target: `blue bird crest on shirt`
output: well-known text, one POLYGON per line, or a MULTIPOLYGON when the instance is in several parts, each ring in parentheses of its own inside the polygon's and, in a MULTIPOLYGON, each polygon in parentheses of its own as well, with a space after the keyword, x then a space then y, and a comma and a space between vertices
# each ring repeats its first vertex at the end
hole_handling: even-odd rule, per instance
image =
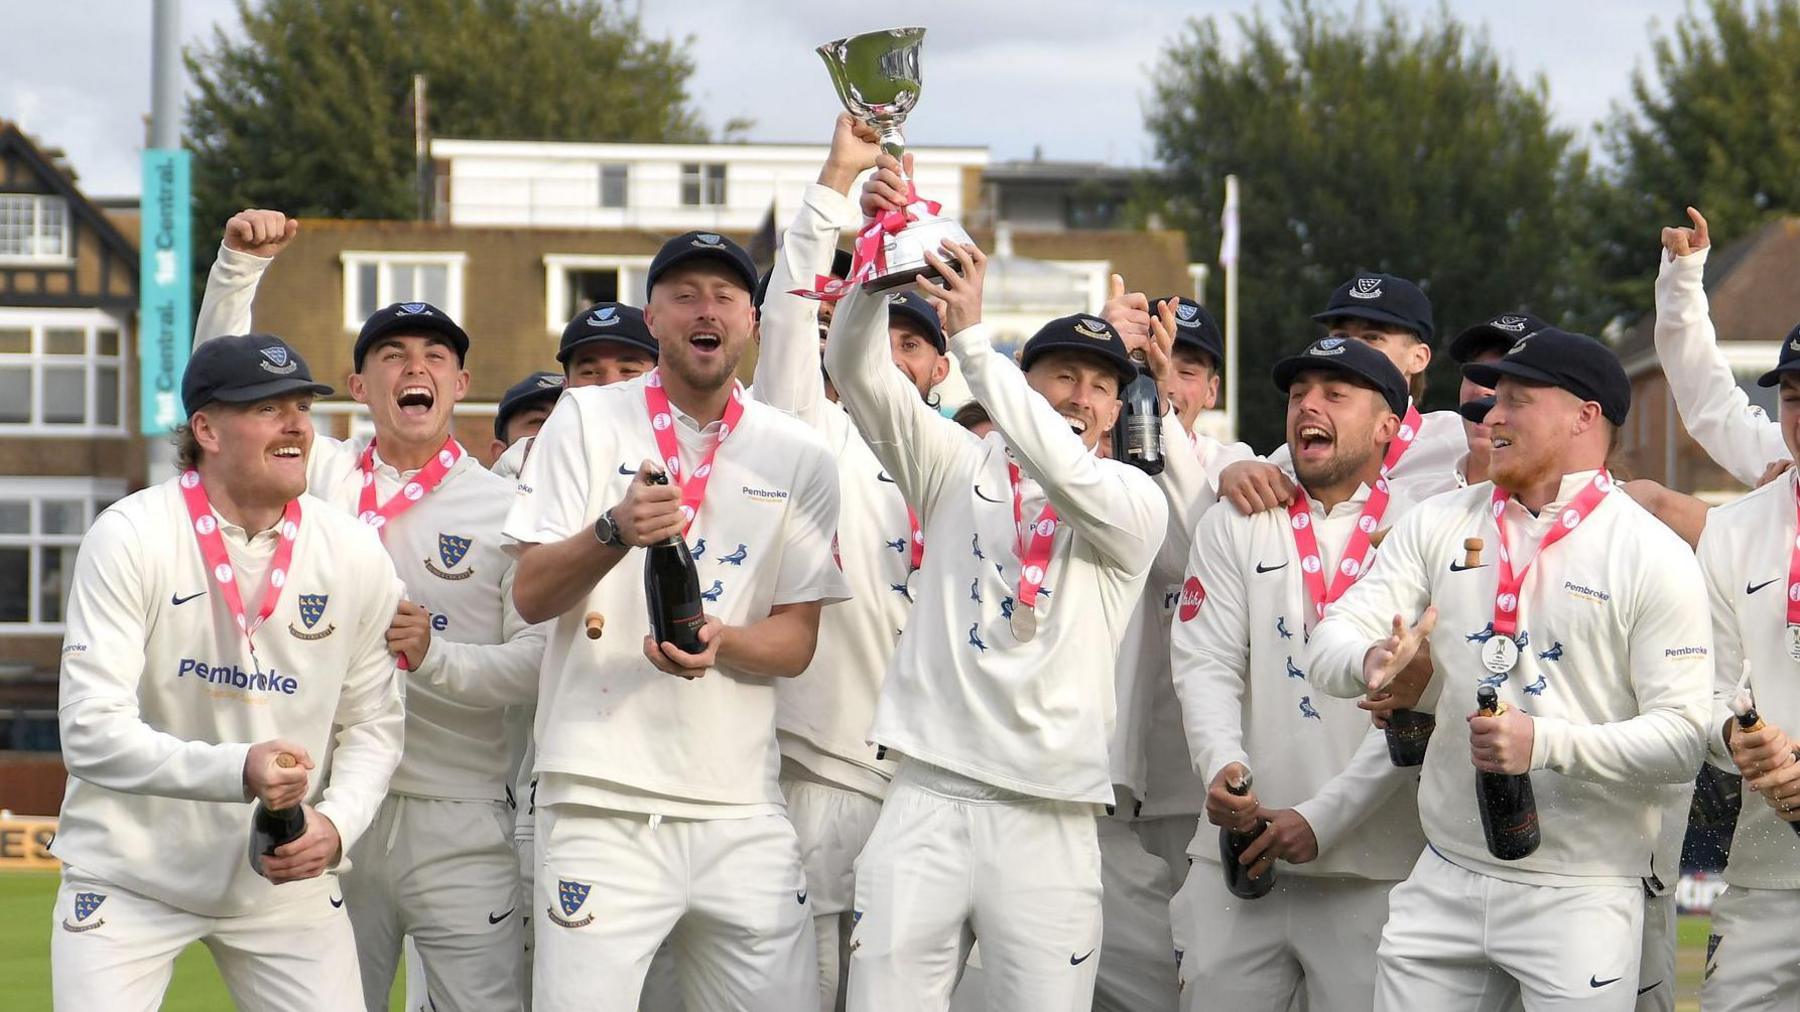
POLYGON ((907 538, 900 538, 884 542, 887 548, 901 554, 905 553, 907 545, 907 538))
POLYGON ((84 921, 94 914, 103 903, 106 898, 106 894, 94 892, 77 892, 74 898, 74 909, 77 921, 84 921))
POLYGON ((700 559, 706 551, 706 540, 703 538, 698 538, 690 549, 690 556, 696 560, 700 559))
POLYGON ((1491 639, 1495 633, 1491 622, 1482 629, 1465 637, 1466 642, 1475 642, 1484 643, 1491 639))
POLYGON ((1288 677, 1305 680, 1306 676, 1305 672, 1297 667, 1290 656, 1286 660, 1286 673, 1288 677))
POLYGON ((591 885, 569 880, 559 880, 558 891, 559 902, 564 915, 572 917, 581 908, 591 891, 591 885))
POLYGON ((735 566, 742 566, 747 558, 747 546, 741 542, 731 554, 722 557, 718 560, 723 563, 735 566))
POLYGON ((979 533, 972 534, 972 551, 975 558, 980 559, 985 559, 986 557, 981 550, 980 545, 979 533))
POLYGON ((701 596, 704 601, 710 602, 714 602, 718 601, 724 588, 721 581, 715 579, 711 587, 701 592, 701 596))
POLYGON ((299 611, 302 622, 307 629, 313 628, 322 617, 326 609, 329 595, 323 594, 301 594, 298 598, 299 611))
POLYGON ((910 602, 913 600, 910 590, 907 584, 903 582, 902 583, 890 584, 890 590, 898 594, 910 602))
POLYGON ((972 601, 976 603, 981 603, 982 599, 979 592, 979 578, 972 580, 970 595, 972 601))
POLYGON ((1509 679, 1509 673, 1491 673, 1481 678, 1478 682, 1478 686, 1495 688, 1496 690, 1509 679))
POLYGON ((1539 659, 1549 661, 1559 661, 1563 659, 1563 644, 1559 641, 1555 641, 1550 649, 1539 653, 1539 659))
POLYGON ((1299 702, 1299 709, 1303 718, 1308 718, 1322 721, 1322 718, 1311 702, 1310 696, 1302 696, 1299 702))
POLYGON ((1540 674, 1535 681, 1524 689, 1525 693, 1532 696, 1541 696, 1544 691, 1547 687, 1547 679, 1544 675, 1540 674))
POLYGON ((439 533, 438 538, 438 553, 446 568, 453 568, 463 560, 472 545, 472 539, 451 534, 439 533))
POLYGON ((1281 639, 1291 639, 1292 635, 1285 625, 1285 616, 1279 616, 1276 622, 1276 629, 1281 639))
POLYGON ((1000 606, 1003 618, 1010 620, 1012 616, 1014 608, 1014 598, 1011 596, 1006 596, 1001 601, 1000 606))
POLYGON ((979 623, 972 623, 969 633, 969 645, 973 646, 980 652, 985 652, 987 647, 978 634, 979 623))

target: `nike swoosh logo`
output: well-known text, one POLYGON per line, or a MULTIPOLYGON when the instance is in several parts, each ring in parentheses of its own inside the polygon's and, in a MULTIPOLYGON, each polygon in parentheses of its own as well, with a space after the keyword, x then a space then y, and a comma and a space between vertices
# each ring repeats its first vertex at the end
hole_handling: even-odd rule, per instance
POLYGON ((796 893, 797 902, 803 906, 806 902, 808 893, 805 891, 800 891, 796 893))
POLYGON ((1071 955, 1070 960, 1070 965, 1078 965, 1084 962, 1094 954, 1095 949, 1090 949, 1090 952, 1079 957, 1071 955))
POLYGON ((629 468, 622 464, 618 469, 619 474, 627 476, 633 476, 637 473, 635 468, 629 468))
POLYGON ((998 504, 1004 502, 1004 500, 991 498, 984 494, 978 483, 974 487, 975 494, 980 498, 989 502, 998 504))
POLYGON ((1662 982, 1660 981, 1638 989, 1636 993, 1640 996, 1645 994, 1654 989, 1660 986, 1662 982))
POLYGON ((1622 978, 1617 977, 1608 979, 1603 981, 1597 979, 1591 975, 1590 978, 1590 988, 1601 988, 1616 982, 1622 978))
POLYGON ((1452 562, 1449 567, 1451 572, 1459 572, 1481 568, 1485 568, 1486 564, 1481 564, 1473 566, 1463 565, 1458 563, 1452 562))
POLYGON ((179 596, 172 594, 171 600, 174 606, 179 606, 200 596, 202 596, 207 592, 203 591, 192 594, 185 597, 179 596))
POLYGON ((893 478, 884 471, 878 474, 878 481, 889 483, 896 483, 894 478, 893 478))
POLYGON ((345 902, 342 897, 329 898, 330 905, 335 908, 341 908, 345 902))
POLYGON ((1256 573, 1261 574, 1271 572, 1285 568, 1289 564, 1285 560, 1283 563, 1273 566, 1266 566, 1258 561, 1255 567, 1256 573))
POLYGON ((488 922, 492 925, 496 925, 502 922, 512 915, 517 907, 509 909, 503 913, 497 915, 490 913, 488 916, 488 922))
POLYGON ((1780 578, 1776 578, 1759 584, 1751 585, 1747 583, 1746 590, 1746 594, 1753 594, 1775 582, 1780 578))

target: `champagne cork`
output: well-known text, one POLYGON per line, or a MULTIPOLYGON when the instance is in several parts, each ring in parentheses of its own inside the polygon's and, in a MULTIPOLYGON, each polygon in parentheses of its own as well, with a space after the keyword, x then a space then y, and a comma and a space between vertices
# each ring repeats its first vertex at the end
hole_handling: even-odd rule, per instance
POLYGON ((1381 544, 1391 529, 1391 527, 1379 529, 1370 535, 1369 541, 1371 548, 1379 548, 1381 544))
POLYGON ((585 633, 588 639, 597 640, 602 637, 605 618, 600 612, 589 612, 585 617, 584 623, 585 633))
POLYGON ((289 753, 283 752, 276 756, 274 761, 277 766, 284 769, 297 767, 298 761, 296 757, 289 753))
POLYGON ((1482 538, 1466 538, 1463 543, 1464 554, 1463 567, 1468 568, 1476 568, 1482 564, 1480 560, 1484 544, 1482 538))

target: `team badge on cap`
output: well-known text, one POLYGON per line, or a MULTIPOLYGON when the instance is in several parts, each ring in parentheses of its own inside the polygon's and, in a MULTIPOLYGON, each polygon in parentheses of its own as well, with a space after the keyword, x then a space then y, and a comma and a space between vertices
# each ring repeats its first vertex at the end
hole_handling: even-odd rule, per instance
POLYGON ((93 892, 77 892, 74 897, 74 920, 65 919, 63 923, 64 929, 73 932, 85 932, 101 927, 105 922, 103 918, 90 923, 86 923, 106 900, 106 894, 93 892))
POLYGON ((1080 335, 1098 340, 1110 340, 1110 335, 1104 322, 1092 317, 1082 316, 1073 327, 1074 331, 1080 335))
POLYGON ((1352 286, 1348 294, 1355 298, 1364 299, 1373 299, 1380 298, 1382 294, 1381 279, 1374 277, 1358 277, 1352 286))
POLYGON ((696 235, 693 245, 697 247, 717 247, 723 244, 720 234, 700 233, 696 235))
POLYGON ((428 559, 423 561, 429 571, 434 575, 447 580, 466 580, 474 574, 473 568, 457 573, 447 572, 462 562, 472 545, 471 538, 444 533, 440 533, 437 540, 438 556, 445 568, 440 569, 428 559))
POLYGON ((1338 337, 1328 337, 1315 342, 1307 351, 1307 355, 1318 356, 1334 356, 1343 354, 1345 344, 1347 339, 1338 337))
POLYGON ((322 639, 332 634, 335 630, 335 625, 329 624, 322 630, 315 630, 327 608, 329 594, 300 594, 297 602, 301 622, 307 632, 297 628, 290 622, 288 629, 291 635, 298 639, 310 641, 322 639))
POLYGON ((1189 326, 1195 325, 1199 315, 1199 306, 1185 303, 1178 303, 1175 310, 1176 317, 1179 324, 1189 326))
POLYGON ((260 349, 260 354, 264 360, 258 364, 265 371, 276 375, 285 376, 291 374, 298 368, 297 363, 292 360, 286 347, 279 345, 274 345, 260 349))
POLYGON ((431 315, 431 309, 427 303, 404 303, 399 305, 397 311, 397 315, 431 315))
POLYGON ((1513 333, 1519 333, 1524 331, 1529 321, 1524 317, 1513 315, 1504 315, 1494 319, 1491 324, 1494 328, 1513 333))
POLYGON ((568 928, 579 928, 591 923, 595 918, 591 913, 577 921, 572 919, 583 906, 591 891, 591 885, 569 880, 558 880, 558 899, 562 913, 561 917, 555 908, 546 909, 551 920, 561 926, 568 928))
POLYGON ((590 314, 587 322, 591 325, 597 327, 608 327, 617 325, 621 320, 616 307, 608 306, 599 309, 590 314))

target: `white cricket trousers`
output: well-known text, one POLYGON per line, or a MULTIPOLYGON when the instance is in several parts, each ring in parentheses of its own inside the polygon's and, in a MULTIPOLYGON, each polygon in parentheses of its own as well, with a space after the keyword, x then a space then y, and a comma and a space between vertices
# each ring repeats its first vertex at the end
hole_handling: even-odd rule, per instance
POLYGON ((817 961, 810 909, 794 831, 785 814, 714 820, 669 819, 569 805, 545 805, 538 807, 538 839, 542 859, 537 874, 533 994, 536 1012, 635 1012, 653 957, 666 938, 672 942, 683 1004, 689 1012, 794 1012, 817 1004, 817 961))
POLYGON ((1380 944, 1375 1009, 1381 1011, 1504 1009, 1516 993, 1527 1012, 1580 1009, 1586 1012, 1629 1012, 1635 1007, 1643 942, 1644 889, 1637 881, 1622 885, 1544 886, 1511 882, 1458 867, 1428 847, 1408 878, 1390 893, 1389 916, 1380 944))
POLYGON ((855 900, 854 863, 870 838, 881 809, 881 802, 861 792, 791 775, 781 780, 781 787, 799 844, 818 949, 820 1012, 837 1012, 844 1007, 842 992, 846 969, 850 914, 855 900))
POLYGON ((1170 921, 1170 905, 1177 885, 1164 859, 1147 853, 1130 823, 1116 817, 1097 818, 1102 868, 1103 943, 1099 952, 1093 1012, 1173 1012, 1177 1007, 1177 967, 1170 921))
POLYGON ((1795 926, 1800 924, 1800 889, 1747 889, 1731 885, 1714 901, 1701 1001, 1706 1012, 1784 1012, 1800 1007, 1800 948, 1794 941, 1795 926))
POLYGON ((974 939, 979 939, 992 1012, 1087 1012, 1091 1007, 1102 929, 1100 857, 1092 804, 1025 799, 907 758, 902 762, 868 844, 857 863, 848 1002, 850 1012, 940 1012, 948 1007, 958 971, 974 939))
POLYGON ((199 915, 123 889, 65 866, 53 913, 51 953, 54 1005, 57 1012, 153 1012, 161 1006, 178 954, 190 943, 201 940, 210 950, 236 1008, 244 1012, 291 1012, 295 1010, 359 1008, 362 1000, 353 938, 335 875, 276 886, 269 901, 247 914, 222 917, 199 915))
MULTIPOLYGON (((1228 891, 1218 862, 1196 858, 1170 908, 1176 949, 1179 953, 1182 1012, 1281 1012, 1298 1006, 1312 1012, 1367 1012, 1374 1002, 1375 958, 1394 882, 1346 877, 1304 876, 1292 873, 1289 865, 1277 863, 1275 888, 1259 899, 1240 899, 1228 891)), ((1412 1012, 1438 1007, 1418 1004, 1412 1012)))
POLYGON ((424 969, 426 999, 417 1003, 441 1012, 518 1012, 525 1007, 517 985, 523 945, 517 901, 518 867, 513 841, 514 811, 503 801, 455 801, 391 794, 383 800, 371 824, 351 850, 349 867, 343 878, 347 909, 355 934, 366 1012, 386 1012, 405 937, 410 936, 424 969))

